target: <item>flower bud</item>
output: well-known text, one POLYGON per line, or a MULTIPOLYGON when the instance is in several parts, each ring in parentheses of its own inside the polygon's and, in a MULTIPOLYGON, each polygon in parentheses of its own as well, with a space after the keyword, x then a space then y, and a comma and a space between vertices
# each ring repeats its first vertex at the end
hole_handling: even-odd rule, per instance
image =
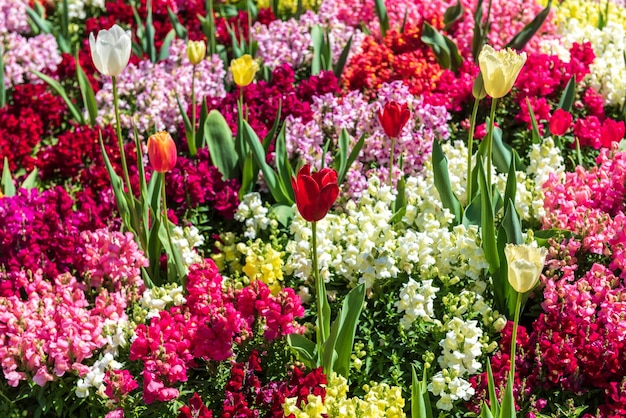
POLYGON ((411 113, 406 103, 400 104, 394 101, 391 101, 386 103, 382 112, 379 112, 379 122, 386 134, 390 138, 397 138, 408 121, 411 115, 411 113))
POLYGON ((485 89, 483 77, 481 72, 479 72, 479 73, 475 80, 473 84, 472 90, 472 94, 474 98, 479 100, 483 99, 486 95, 487 93, 485 89))
POLYGON ((504 251, 508 266, 508 280, 511 286, 519 293, 525 293, 531 290, 537 284, 545 263, 547 252, 546 248, 539 248, 524 244, 517 245, 513 244, 506 244, 504 251))
POLYGON ((235 83, 240 87, 244 87, 250 84, 254 79, 255 75, 259 68, 258 63, 248 54, 246 54, 241 57, 237 59, 231 60, 231 69, 235 83))
POLYGON ((519 54, 514 50, 509 48, 502 50, 496 51, 489 45, 485 45, 479 55, 478 59, 486 93, 493 98, 500 98, 509 93, 526 60, 526 54, 523 52, 519 54))
POLYGON ((206 52, 206 43, 202 40, 198 41, 189 41, 187 44, 187 55, 189 60, 192 65, 196 65, 200 63, 204 59, 206 52))
POLYGON ((148 154, 150 163, 155 172, 165 173, 173 169, 176 164, 177 158, 177 153, 176 146, 172 138, 168 132, 163 131, 151 135, 148 139, 148 154))

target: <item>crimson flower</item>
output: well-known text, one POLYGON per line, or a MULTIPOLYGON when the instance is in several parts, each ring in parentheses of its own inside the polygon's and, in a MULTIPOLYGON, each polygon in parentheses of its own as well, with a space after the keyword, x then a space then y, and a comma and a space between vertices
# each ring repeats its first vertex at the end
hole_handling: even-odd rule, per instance
POLYGON ((619 142, 623 139, 625 132, 625 125, 623 121, 618 121, 608 118, 603 122, 600 132, 602 146, 607 147, 611 147, 613 142, 619 142))
POLYGON ((562 136, 567 132, 570 127, 572 123, 572 115, 567 111, 563 109, 559 108, 552 115, 550 119, 549 126, 550 131, 552 135, 558 136, 562 136))
POLYGON ((391 138, 397 138, 406 124, 410 117, 411 113, 406 103, 400 104, 394 101, 391 101, 386 103, 382 112, 379 112, 379 121, 387 136, 391 138))
POLYGON ((339 188, 337 182, 337 174, 335 170, 329 168, 325 168, 315 173, 311 174, 311 166, 308 164, 302 167, 298 173, 296 178, 291 179, 292 186, 295 194, 296 204, 299 212, 304 219, 311 222, 315 222, 323 219, 337 198, 339 193, 339 188))

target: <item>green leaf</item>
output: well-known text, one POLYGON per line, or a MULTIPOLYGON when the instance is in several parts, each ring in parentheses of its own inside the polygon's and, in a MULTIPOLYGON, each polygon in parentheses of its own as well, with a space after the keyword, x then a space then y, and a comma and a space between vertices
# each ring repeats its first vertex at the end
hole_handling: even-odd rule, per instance
POLYGON ((313 47, 313 56, 311 68, 311 74, 315 75, 319 74, 322 69, 322 53, 324 41, 324 34, 321 25, 317 24, 312 27, 311 32, 311 39, 313 47))
POLYGON ((509 373, 509 376, 502 400, 502 403, 499 415, 500 418, 516 418, 517 414, 516 415, 515 404, 513 394, 513 378, 509 373))
POLYGON ((495 388, 495 384, 491 364, 490 358, 487 362, 488 386, 488 390, 491 407, 491 412, 493 417, 499 417, 499 402, 496 395, 495 388))
POLYGON ((470 203, 465 209, 463 216, 463 225, 467 227, 473 225, 480 226, 481 222, 481 199, 480 192, 477 192, 470 203))
POLYGON ((263 147, 266 153, 269 152, 269 148, 271 144, 271 142, 275 135, 277 131, 280 124, 280 119, 282 112, 282 99, 279 99, 279 104, 276 116, 273 124, 271 129, 267 133, 263 140, 263 147))
POLYGON ((106 169, 109 175, 117 207, 124 226, 132 230, 130 219, 131 215, 130 215, 128 202, 126 194, 124 190, 122 179, 116 174, 110 161, 103 143, 101 131, 99 134, 99 141, 106 169))
POLYGON ((455 71, 462 65, 462 58, 459 53, 456 44, 449 38, 439 33, 436 29, 426 22, 424 22, 423 25, 421 40, 431 48, 441 67, 455 71))
POLYGON ((379 22, 380 29, 382 39, 386 36, 387 31, 389 31, 390 27, 389 19, 387 11, 384 0, 375 0, 375 9, 379 22))
POLYGON ((341 79, 342 74, 352 45, 353 36, 350 36, 338 59, 337 63, 333 66, 333 71, 337 79, 341 79))
POLYGON ((448 208, 455 218, 455 225, 458 225, 461 221, 461 206, 459 200, 453 193, 449 178, 448 161, 443 152, 440 144, 438 140, 434 138, 433 142, 432 153, 432 161, 435 187, 439 193, 444 208, 448 208))
POLYGON ((4 47, 0 44, 0 109, 6 105, 6 98, 7 100, 6 94, 5 79, 4 56, 4 47))
POLYGON ((285 185, 281 183, 280 179, 276 174, 274 170, 269 166, 265 160, 265 153, 258 137, 251 126, 244 119, 243 124, 243 137, 250 148, 255 161, 263 173, 267 185, 273 197, 276 202, 288 205, 292 205, 294 202, 288 195, 286 191, 285 185))
POLYGON ((564 91, 563 92, 559 102, 558 107, 569 112, 571 109, 575 99, 577 86, 576 85, 575 75, 572 75, 564 91))
POLYGON ((30 189, 35 188, 37 180, 38 173, 38 169, 34 168, 33 170, 24 180, 21 185, 20 188, 26 189, 30 189))
POLYGON ((288 158, 285 135, 285 124, 283 124, 276 140, 275 157, 275 162, 281 184, 283 184, 289 197, 293 201, 295 201, 295 194, 291 184, 291 180, 293 176, 293 172, 288 158))
POLYGON ((76 72, 83 102, 87 110, 89 117, 89 123, 92 127, 96 125, 96 121, 98 114, 98 110, 96 102, 95 95, 94 91, 89 81, 80 64, 77 53, 75 56, 75 62, 76 72))
MULTIPOLYGON (((185 131, 186 140, 188 145, 190 155, 194 157, 197 153, 196 145, 193 139, 193 131, 195 127, 193 127, 185 109, 184 109, 180 100, 177 93, 174 94, 176 98, 179 111, 183 120, 185 131)), ((231 135, 232 138, 232 132, 231 135)))
POLYGON ((38 13, 34 10, 28 6, 26 6, 26 10, 27 16, 35 25, 42 33, 48 34, 52 33, 52 24, 44 18, 38 13))
POLYGON ((337 353, 337 358, 333 370, 338 374, 348 378, 349 376, 350 362, 356 331, 356 329, 363 306, 365 297, 365 285, 362 283, 350 291, 343 301, 342 307, 334 322, 339 322, 338 329, 338 333, 334 349, 337 353))
POLYGON ((1 180, 3 191, 4 196, 10 197, 15 196, 16 192, 16 188, 13 182, 11 174, 9 167, 8 159, 5 155, 3 163, 3 171, 1 180))
POLYGON ((284 205, 280 204, 274 204, 270 209, 270 214, 276 218, 276 219, 282 226, 287 227, 290 225, 291 221, 295 215, 293 206, 284 205))
POLYGON ((290 347, 295 350, 298 355, 298 358, 310 369, 314 368, 318 366, 318 362, 317 360, 318 354, 316 351, 316 345, 311 341, 305 337, 299 334, 291 334, 287 336, 287 341, 290 347))
POLYGON ((158 59, 160 61, 167 59, 169 56, 169 49, 173 40, 174 40, 176 36, 175 32, 172 28, 167 34, 163 41, 159 54, 158 59))
POLYGON ((51 86, 60 97, 62 97, 69 109, 72 114, 74 120, 80 124, 84 124, 84 120, 81 114, 71 100, 67 95, 64 89, 59 82, 48 76, 36 70, 32 70, 33 74, 34 74, 41 79, 51 86))
POLYGON ((169 18, 177 37, 182 39, 187 40, 188 32, 185 26, 181 24, 177 16, 168 5, 167 8, 169 18))
POLYGON ((507 239, 507 243, 518 244, 523 244, 523 238, 521 225, 521 221, 517 212, 514 204, 512 200, 508 199, 505 210, 505 213, 502 222, 502 226, 506 232, 507 239))
POLYGON ((481 411, 480 418, 494 418, 494 417, 488 406, 486 402, 483 401, 482 405, 481 406, 481 411))
POLYGON ((531 130, 532 136, 532 142, 533 144, 537 144, 541 143, 541 136, 539 132, 537 121, 529 99, 526 96, 526 102, 529 113, 530 119, 531 119, 532 131, 531 130))
POLYGON ((146 43, 146 52, 152 63, 156 62, 155 32, 155 29, 153 24, 152 5, 151 0, 147 0, 146 5, 147 14, 145 27, 146 43))
POLYGON ((549 13, 551 8, 552 0, 548 0, 548 3, 544 9, 535 16, 535 18, 523 28, 520 32, 516 34, 513 38, 506 46, 514 49, 519 50, 523 49, 528 42, 542 26, 549 13))
POLYGON ((338 179, 338 184, 342 184, 346 174, 358 156, 364 144, 365 138, 365 134, 363 133, 357 142, 352 149, 346 161, 344 168, 339 172, 338 179))
POLYGON ((517 169, 522 170, 526 168, 519 157, 510 146, 503 141, 502 136, 502 130, 495 125, 492 137, 493 165, 501 172, 508 172, 511 162, 511 158, 515 158, 515 164, 517 169))
MULTIPOLYGON (((199 122, 198 129, 196 135, 196 145, 197 149, 201 149, 205 147, 206 143, 206 139, 204 135, 204 129, 206 120, 208 116, 208 109, 207 102, 205 97, 203 101, 199 118, 199 122)), ((231 138, 232 136, 232 130, 231 132, 231 138)))
POLYGON ((480 169, 478 170, 479 178, 479 190, 481 197, 481 220, 482 242, 485 258, 489 265, 489 270, 493 276, 499 270, 500 264, 497 247, 496 240, 495 228, 490 186, 486 182, 486 176, 483 168, 482 158, 479 158, 480 169))
POLYGON ((207 117, 204 126, 204 136, 208 146, 212 163, 217 167, 225 178, 230 179, 239 177, 238 158, 232 133, 226 121, 219 111, 213 109, 207 117))
POLYGON ((444 30, 449 30, 452 24, 462 18, 464 10, 460 0, 457 0, 457 3, 447 8, 444 14, 444 30))

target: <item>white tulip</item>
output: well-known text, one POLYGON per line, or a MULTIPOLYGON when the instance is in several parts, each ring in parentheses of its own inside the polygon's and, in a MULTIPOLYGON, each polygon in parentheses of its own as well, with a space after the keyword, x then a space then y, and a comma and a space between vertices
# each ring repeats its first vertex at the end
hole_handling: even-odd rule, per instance
POLYGON ((108 30, 100 30, 96 39, 92 33, 90 34, 89 41, 91 52, 93 62, 98 71, 104 75, 113 76, 119 75, 127 65, 129 61, 131 49, 131 31, 125 31, 116 24, 108 30))

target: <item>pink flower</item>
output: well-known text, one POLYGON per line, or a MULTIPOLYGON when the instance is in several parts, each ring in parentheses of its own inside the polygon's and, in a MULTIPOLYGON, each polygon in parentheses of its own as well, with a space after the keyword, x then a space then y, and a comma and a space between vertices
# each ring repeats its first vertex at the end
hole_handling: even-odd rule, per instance
POLYGON ((572 116, 569 112, 559 108, 551 115, 549 126, 551 134, 557 136, 561 136, 565 134, 569 129, 571 125, 572 121, 572 116))

